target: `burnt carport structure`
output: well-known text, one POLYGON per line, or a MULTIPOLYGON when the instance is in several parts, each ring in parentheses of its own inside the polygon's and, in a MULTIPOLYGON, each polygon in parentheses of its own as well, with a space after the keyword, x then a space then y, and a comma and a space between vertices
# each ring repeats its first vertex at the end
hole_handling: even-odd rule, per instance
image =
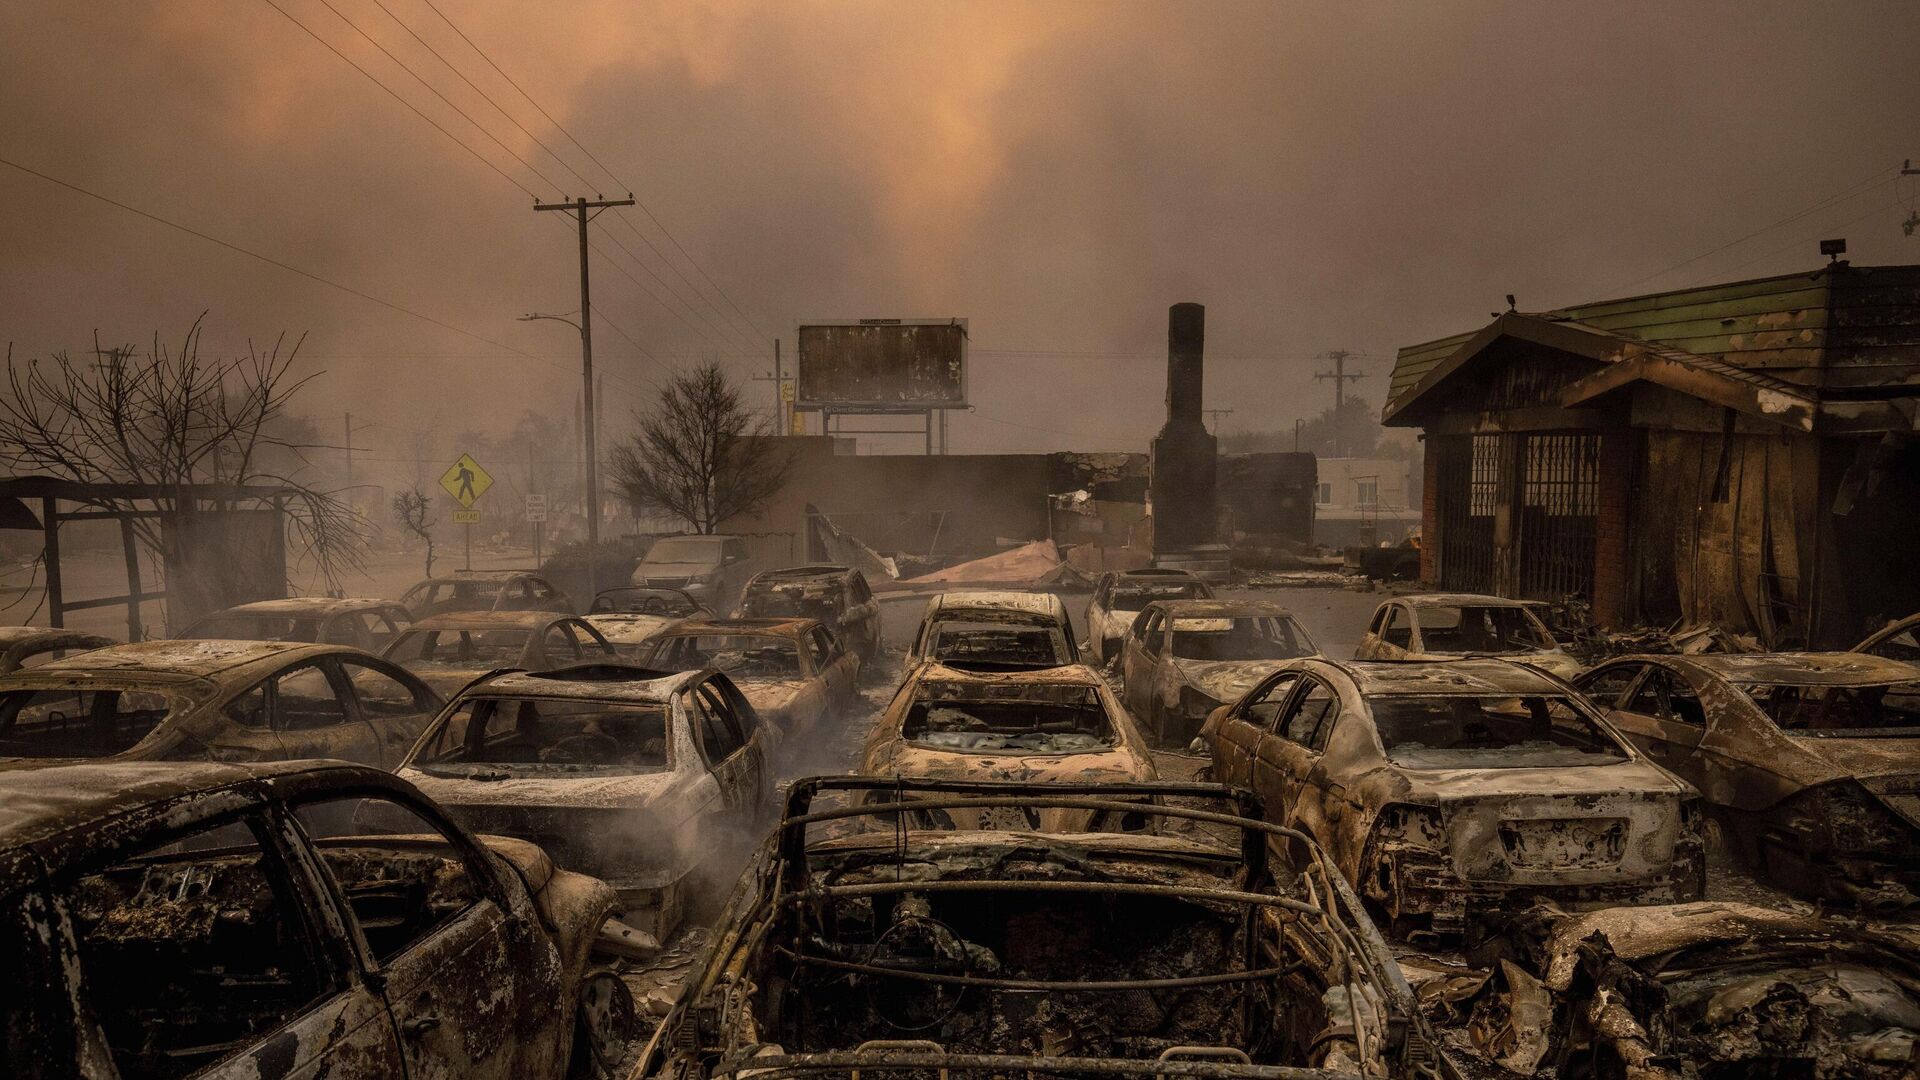
MULTIPOLYGON (((139 519, 155 519, 182 541, 191 540, 201 521, 214 515, 266 514, 266 543, 244 544, 250 573, 234 573, 253 583, 247 600, 285 597, 284 516, 290 489, 262 485, 81 482, 51 476, 0 478, 0 528, 41 531, 43 539, 48 625, 63 629, 68 611, 125 605, 129 642, 143 639, 141 603, 169 598, 169 590, 144 588, 139 558, 141 543, 134 523, 139 519), (68 600, 61 557, 60 525, 95 520, 118 523, 127 583, 124 595, 68 600)), ((180 558, 171 558, 166 568, 169 582, 191 578, 196 567, 180 558)), ((169 611, 170 620, 182 625, 207 612, 197 610, 169 611)), ((218 545, 223 551, 239 545, 218 545)))
POLYGON ((1383 423, 1424 429, 1423 577, 1439 586, 1537 600, 1586 595, 1602 624, 1705 622, 1756 635, 1767 646, 1844 646, 1881 621, 1920 608, 1920 576, 1905 571, 1920 536, 1920 424, 1920 266, 1857 267, 1838 262, 1814 271, 1531 313, 1508 311, 1479 329, 1400 350, 1383 423))

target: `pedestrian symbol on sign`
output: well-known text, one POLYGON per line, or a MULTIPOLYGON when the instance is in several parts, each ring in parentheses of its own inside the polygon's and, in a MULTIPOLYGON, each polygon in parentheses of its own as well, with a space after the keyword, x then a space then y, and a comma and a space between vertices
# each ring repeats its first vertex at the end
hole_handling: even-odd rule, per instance
POLYGON ((463 454, 440 479, 440 485, 464 507, 470 509, 474 504, 492 485, 493 479, 469 454, 463 454))

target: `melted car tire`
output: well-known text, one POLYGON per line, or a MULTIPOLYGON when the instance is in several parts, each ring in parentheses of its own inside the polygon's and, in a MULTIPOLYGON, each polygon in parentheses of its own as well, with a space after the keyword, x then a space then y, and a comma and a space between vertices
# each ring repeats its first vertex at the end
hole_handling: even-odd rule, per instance
POLYGON ((583 974, 572 1049, 569 1059, 567 1075, 570 1080, 601 1080, 612 1077, 626 1055, 628 1043, 636 1025, 637 1013, 630 989, 617 974, 607 969, 597 969, 583 974))

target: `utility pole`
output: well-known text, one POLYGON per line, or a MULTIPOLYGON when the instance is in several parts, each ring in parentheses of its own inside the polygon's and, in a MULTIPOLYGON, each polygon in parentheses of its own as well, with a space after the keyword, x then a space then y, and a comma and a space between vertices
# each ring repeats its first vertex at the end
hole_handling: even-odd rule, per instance
POLYGON ((578 227, 581 301, 578 326, 582 348, 584 433, 586 445, 586 492, 588 539, 587 575, 590 592, 598 592, 595 575, 600 513, 591 336, 588 224, 593 216, 588 213, 611 207, 634 205, 631 195, 623 200, 588 199, 582 196, 570 202, 533 205, 536 211, 572 211, 576 215, 578 227))
POLYGON ((1235 411, 1232 409, 1202 409, 1204 415, 1208 417, 1214 434, 1218 435, 1218 430, 1219 418, 1226 415, 1230 415, 1235 411))
POLYGON ((1331 415, 1332 438, 1335 458, 1343 457, 1342 421, 1341 416, 1343 404, 1346 398, 1345 385, 1348 381, 1356 382, 1365 376, 1364 372, 1347 374, 1344 367, 1345 361, 1351 354, 1346 350, 1332 350, 1323 355, 1334 362, 1334 371, 1314 374, 1315 381, 1333 379, 1335 393, 1334 402, 1334 411, 1331 415))
MULTIPOLYGON (((1920 210, 1910 211, 1909 218, 1902 223, 1903 233, 1910 238, 1920 229, 1920 210)), ((1906 159, 1903 163, 1900 176, 1920 176, 1920 169, 1914 168, 1911 159, 1906 159)))

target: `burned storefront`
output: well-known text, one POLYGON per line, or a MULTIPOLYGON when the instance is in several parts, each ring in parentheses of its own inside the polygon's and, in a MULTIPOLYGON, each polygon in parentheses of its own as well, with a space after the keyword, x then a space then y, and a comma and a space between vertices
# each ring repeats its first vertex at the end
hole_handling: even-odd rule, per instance
POLYGON ((1533 599, 1588 598, 1602 624, 1709 622, 1776 647, 1850 644, 1869 628, 1920 607, 1920 581, 1903 570, 1913 543, 1910 514, 1920 496, 1920 266, 1855 267, 1840 261, 1815 271, 1530 313, 1510 310, 1479 329, 1400 350, 1384 423, 1421 429, 1425 440, 1423 577, 1441 587, 1533 599))

